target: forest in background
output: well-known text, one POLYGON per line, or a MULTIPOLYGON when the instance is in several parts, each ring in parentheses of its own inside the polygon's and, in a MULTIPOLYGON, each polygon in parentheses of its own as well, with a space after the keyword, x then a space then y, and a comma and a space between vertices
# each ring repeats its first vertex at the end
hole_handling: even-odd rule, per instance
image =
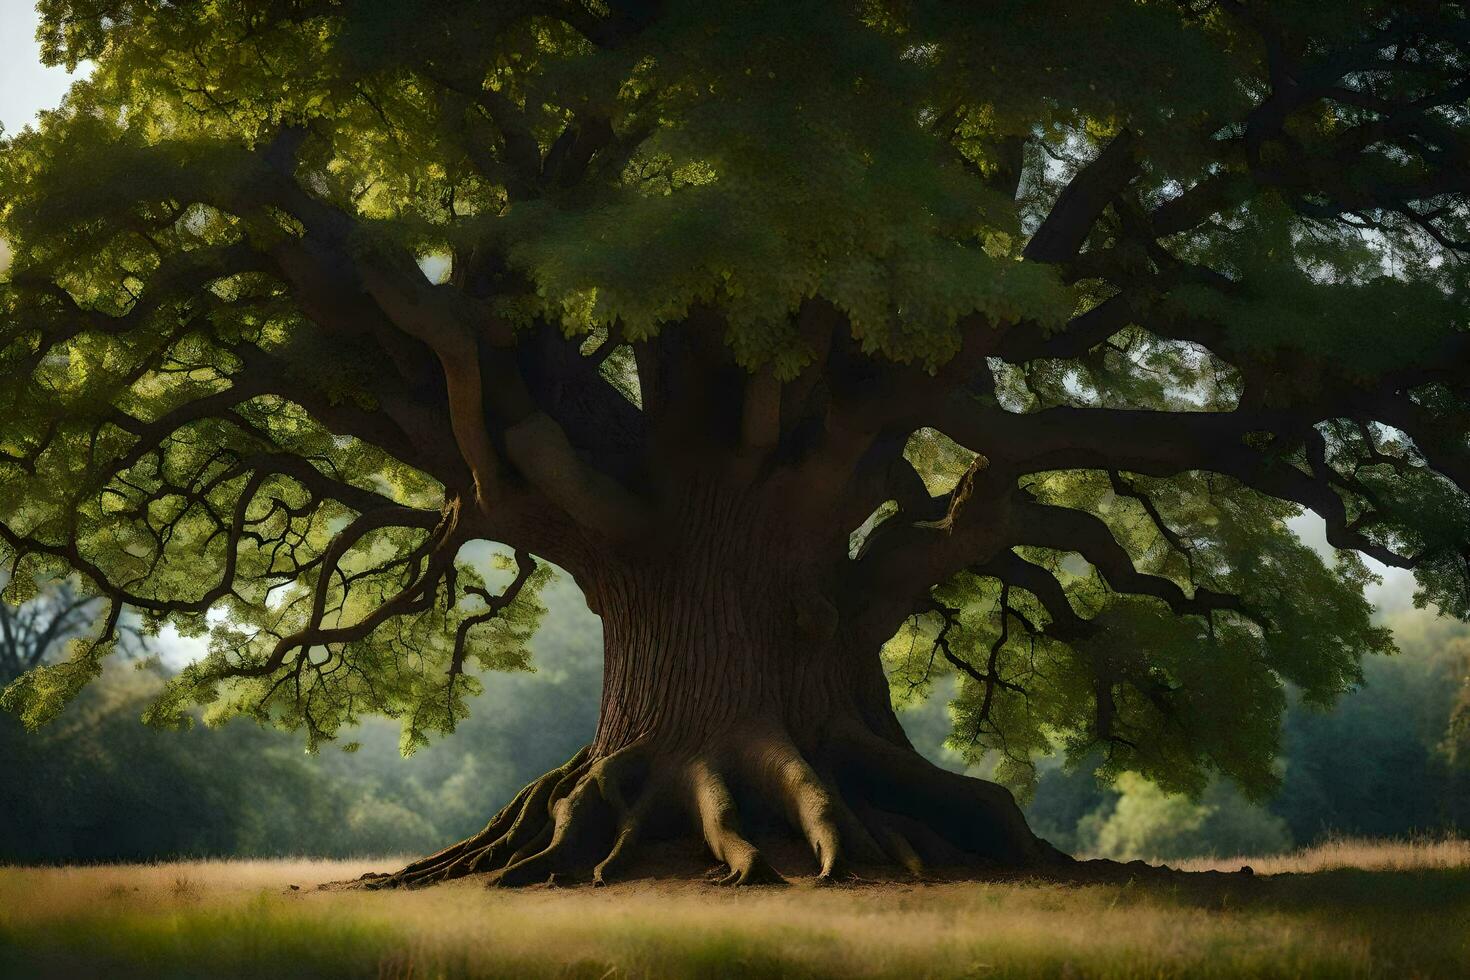
MULTIPOLYGON (((600 625, 564 577, 543 596, 551 612, 534 642, 536 671, 494 675, 455 735, 403 759, 395 723, 377 719, 360 728, 353 752, 331 747, 314 756, 304 754, 300 737, 237 720, 218 730, 158 731, 138 722, 167 669, 156 662, 118 662, 53 725, 27 736, 13 718, 0 714, 0 863, 142 860, 173 857, 314 855, 323 857, 425 852, 473 832, 526 782, 574 754, 595 729, 600 685, 600 625)), ((1279 792, 1259 806, 1219 781, 1197 801, 1165 795, 1142 779, 1126 775, 1115 787, 1100 787, 1087 766, 1070 771, 1046 759, 1026 813, 1038 832, 1069 851, 1120 858, 1178 859, 1195 855, 1279 852, 1336 834, 1378 836, 1470 832, 1470 738, 1464 725, 1470 657, 1470 627, 1423 612, 1399 611, 1390 616, 1402 653, 1365 663, 1365 683, 1326 712, 1293 702, 1285 722, 1279 792)), ((963 769, 959 754, 943 745, 951 729, 944 697, 938 696, 902 714, 915 745, 941 764, 963 769)))

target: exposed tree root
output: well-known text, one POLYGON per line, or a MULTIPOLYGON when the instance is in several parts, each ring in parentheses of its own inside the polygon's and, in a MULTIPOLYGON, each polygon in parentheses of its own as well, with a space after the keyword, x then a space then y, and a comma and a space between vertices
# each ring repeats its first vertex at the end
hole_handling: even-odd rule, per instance
POLYGON ((777 846, 788 874, 815 873, 818 883, 873 878, 972 877, 1009 871, 1035 873, 1082 867, 1032 834, 1009 793, 1001 787, 936 768, 913 751, 862 731, 822 740, 818 749, 804 753, 783 730, 766 729, 736 733, 698 751, 658 750, 647 740, 595 759, 588 748, 524 788, 480 833, 391 874, 365 875, 357 884, 369 888, 413 887, 476 874, 492 885, 515 886, 558 881, 601 883, 648 872, 638 866, 650 843, 695 838, 719 864, 711 879, 726 885, 776 884, 787 880, 756 841, 801 842, 799 848, 777 846))

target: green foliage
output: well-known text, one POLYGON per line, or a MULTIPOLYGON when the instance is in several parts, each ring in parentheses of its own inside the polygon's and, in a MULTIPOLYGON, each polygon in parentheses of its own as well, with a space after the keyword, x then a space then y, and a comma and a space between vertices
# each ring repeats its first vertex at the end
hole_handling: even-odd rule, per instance
MULTIPOLYGON (((961 610, 946 639, 964 661, 982 665, 994 654, 991 671, 1025 691, 962 677, 954 711, 954 744, 974 762, 991 749, 1001 749, 1000 777, 1027 793, 1034 778, 1033 759, 1058 745, 1079 760, 1100 746, 1097 710, 1111 711, 1105 778, 1133 770, 1173 792, 1200 793, 1214 771, 1229 776, 1256 799, 1268 793, 1279 781, 1271 766, 1288 682, 1309 702, 1324 705, 1359 682, 1362 657, 1394 650, 1390 631, 1372 623, 1362 588, 1373 579, 1357 556, 1340 552, 1331 566, 1299 539, 1285 523, 1299 511, 1219 477, 1193 474, 1165 481, 1137 478, 1129 486, 1145 492, 1171 534, 1188 548, 1174 548, 1136 499, 1116 493, 1105 474, 1079 472, 1051 474, 1031 488, 1042 500, 1094 512, 1106 521, 1138 570, 1239 596, 1259 624, 1219 612, 1203 620, 1178 616, 1161 601, 1118 593, 1080 556, 1038 551, 1027 555, 1063 582, 1070 604, 1102 627, 1068 643, 1021 630, 1020 621, 1046 622, 1048 611, 1028 594, 1012 595, 1003 625, 997 584, 963 575, 935 592, 940 601, 961 610), (1099 674, 1117 685, 1110 703, 1096 709, 1099 674)), ((888 658, 900 692, 922 691, 948 668, 930 655, 940 624, 930 616, 889 641, 888 658)))
POLYGON ((1117 778, 1118 799, 1107 818, 1094 814, 1078 828, 1080 848, 1103 857, 1126 860, 1142 858, 1165 861, 1210 854, 1221 856, 1279 853, 1288 849, 1293 841, 1284 821, 1270 812, 1252 806, 1224 784, 1212 784, 1197 803, 1178 795, 1172 796, 1133 773, 1124 773, 1117 778))
MULTIPOLYGON (((10 596, 75 573, 108 601, 100 631, 0 695, 32 729, 52 720, 102 669, 123 614, 209 640, 209 654, 171 679, 146 716, 165 728, 244 717, 302 731, 312 751, 374 713, 398 719, 404 753, 461 724, 486 671, 524 671, 550 570, 466 558, 487 529, 462 423, 438 458, 420 444, 452 396, 437 361, 374 290, 406 268, 409 309, 432 319, 445 295, 472 353, 548 333, 614 346, 598 373, 636 403, 639 365, 627 345, 677 331, 715 331, 737 365, 789 382, 824 364, 800 314, 815 299, 835 310, 860 371, 847 389, 882 388, 888 374, 944 380, 946 398, 998 418, 1069 407, 1261 419, 1218 446, 1226 476, 1097 448, 1080 463, 1003 466, 915 419, 889 433, 930 493, 966 492, 999 471, 988 506, 1044 505, 1101 523, 1120 550, 1110 571, 1063 547, 997 543, 1057 582, 1062 602, 998 578, 979 556, 928 593, 940 610, 916 617, 886 649, 899 695, 916 700, 958 669, 952 747, 970 761, 995 752, 1003 779, 1026 788, 1036 758, 1054 749, 1197 796, 1224 775, 1256 799, 1272 790, 1286 690, 1320 706, 1359 684, 1364 657, 1393 650, 1361 594, 1372 573, 1349 552, 1324 561, 1287 528, 1309 502, 1361 549, 1413 555, 1422 604, 1470 617, 1470 498, 1452 473, 1465 465, 1470 396, 1433 361, 1466 330, 1463 180, 1443 158, 1463 156, 1464 112, 1435 102, 1436 150, 1420 152, 1423 118, 1375 128, 1374 117, 1426 97, 1402 78, 1463 63, 1431 35, 1425 72, 1356 72, 1337 96, 1311 99, 1259 140, 1260 108, 1284 77, 1301 86, 1240 5, 1143 0, 1005 0, 995 3, 778 0, 644 4, 449 0, 210 0, 42 0, 42 50, 52 63, 97 65, 60 109, 0 143, 0 232, 10 256, 0 290, 0 562, 12 566, 10 596), (1107 146, 1137 165, 1078 235, 1075 261, 1035 260, 1026 245, 1107 146), (1111 333, 1057 358, 1042 345, 1123 298, 1128 309, 1111 333), (1195 223, 1163 236, 1134 234, 1203 189, 1218 198, 1195 223), (1361 424, 1380 386, 1398 416, 1361 424), (446 268, 442 290, 429 288, 414 264, 446 268), (1336 140, 1364 137, 1376 133, 1338 166, 1336 140), (1423 180, 1434 192, 1398 200, 1391 191, 1423 180), (945 375, 978 347, 971 378, 945 375), (1395 379, 1430 363, 1429 383, 1395 379)), ((1261 18, 1304 60, 1387 48, 1363 33, 1396 28, 1397 3, 1283 0, 1261 18)), ((832 537, 855 563, 883 525, 953 531, 880 497, 832 537)), ((468 411, 484 429, 500 378, 487 370, 468 411)), ((836 383, 805 402, 861 401, 836 383)), ((788 437, 774 466, 803 459, 788 437)), ((613 447, 627 473, 645 465, 613 447)))
MULTIPOLYGON (((190 704, 210 704, 204 720, 213 726, 242 715, 307 733, 309 751, 372 713, 402 719, 402 752, 407 755, 428 743, 428 732, 451 732, 468 711, 464 698, 480 693, 483 685, 472 675, 455 675, 449 670, 460 625, 485 609, 483 601, 467 609, 439 607, 392 627, 391 636, 351 640, 308 661, 287 681, 276 675, 226 682, 232 664, 262 662, 277 639, 304 627, 314 582, 310 579, 286 596, 275 595, 210 631, 210 654, 184 668, 145 717, 150 724, 184 725, 190 704)), ((536 601, 522 598, 487 623, 464 660, 479 671, 527 670, 530 655, 526 645, 545 610, 536 601)), ((331 593, 343 621, 360 622, 391 599, 392 582, 378 583, 370 577, 378 568, 407 562, 416 543, 383 535, 365 554, 359 567, 343 564, 339 570, 350 579, 363 576, 350 593, 331 593)), ((532 596, 553 573, 544 565, 529 583, 532 596)), ((481 582, 473 565, 460 566, 461 581, 481 582)), ((497 555, 495 560, 502 570, 510 570, 509 560, 497 555)))
POLYGON ((0 715, 0 754, 8 761, 0 785, 0 863, 148 861, 172 857, 341 857, 426 851, 476 831, 490 814, 532 779, 568 758, 588 740, 595 726, 600 684, 598 624, 567 585, 547 590, 558 615, 536 639, 538 672, 486 677, 474 716, 463 722, 453 743, 431 745, 409 761, 400 757, 398 734, 391 723, 369 717, 352 730, 354 750, 303 755, 298 738, 240 719, 179 734, 140 727, 138 717, 154 708, 169 672, 148 664, 138 671, 116 661, 49 726, 34 735, 0 715))
POLYGON ((40 737, 23 732, 13 719, 0 716, 0 739, 7 761, 5 778, 0 781, 0 805, 7 816, 0 826, 0 861, 50 861, 145 860, 166 855, 280 854, 323 845, 320 828, 341 823, 344 790, 319 780, 303 762, 299 748, 282 743, 282 738, 249 726, 233 726, 226 737, 177 736, 140 727, 138 716, 162 684, 156 673, 115 665, 70 706, 60 719, 40 737))
POLYGON ((1454 750, 1456 699, 1466 696, 1466 655, 1470 634, 1463 624, 1419 614, 1400 614, 1391 620, 1405 653, 1392 661, 1368 663, 1362 688, 1330 711, 1296 707, 1287 715, 1283 743, 1285 766, 1283 789, 1271 808, 1287 821, 1298 840, 1312 840, 1329 831, 1370 836, 1439 831, 1470 823, 1470 771, 1454 750))
POLYGON ((1389 617, 1403 654, 1366 663, 1362 684, 1330 708, 1307 703, 1296 691, 1289 700, 1276 768, 1280 771, 1279 787, 1268 800, 1254 804, 1228 783, 1213 780, 1197 799, 1170 793, 1130 772, 1105 785, 1106 767, 1098 755, 1064 768, 1057 759, 1043 760, 1028 817, 1038 832, 1063 848, 1121 858, 1179 859, 1204 855, 1262 854, 1313 845, 1335 836, 1379 838, 1462 833, 1470 820, 1470 773, 1456 749, 1456 700, 1470 690, 1463 677, 1470 633, 1463 624, 1415 611, 1389 617))
MULTIPOLYGON (((380 233, 409 239, 425 252, 451 250, 474 234, 488 234, 536 285, 534 299, 507 307, 509 315, 552 314, 571 332, 621 321, 629 338, 647 335, 697 302, 718 303, 729 319, 730 341, 746 364, 772 363, 789 378, 811 355, 786 326, 790 309, 820 293, 849 313, 866 348, 934 366, 957 350, 956 319, 977 309, 1001 321, 1061 322, 1072 303, 1051 272, 1014 261, 1021 237, 1009 202, 970 180, 958 162, 938 156, 911 109, 932 83, 902 37, 863 29, 850 15, 816 4, 756 4, 718 32, 706 30, 708 9, 697 3, 672 4, 643 41, 658 58, 595 49, 565 25, 464 4, 401 3, 362 7, 341 18, 260 14, 233 2, 160 12, 140 3, 124 18, 72 4, 46 3, 48 52, 58 59, 99 58, 96 76, 73 91, 68 118, 12 140, 14 177, 45 178, 17 199, 10 227, 22 232, 17 267, 42 260, 40 241, 53 239, 48 261, 102 247, 112 230, 100 219, 167 196, 157 173, 210 172, 217 201, 243 176, 225 141, 252 143, 281 119, 308 119, 332 151, 317 161, 322 190, 351 196, 380 233), (614 126, 653 131, 617 177, 590 199, 586 189, 516 203, 454 157, 465 148, 447 128, 476 126, 465 105, 436 103, 420 58, 465 58, 479 23, 496 34, 496 91, 528 110, 542 106, 527 125, 531 137, 549 146, 572 111, 605 111, 614 126), (95 239, 69 232, 64 247, 43 229, 73 228, 87 214, 95 239), (105 159, 105 170, 81 173, 59 161, 84 156, 105 159), (107 123, 89 110, 126 104, 130 119, 107 123), (436 202, 448 192, 455 202, 447 220, 436 202), (249 55, 232 38, 250 36, 249 55)), ((206 207, 196 220, 258 235, 282 232, 240 226, 206 207)), ((120 271, 92 265, 96 281, 120 271)))

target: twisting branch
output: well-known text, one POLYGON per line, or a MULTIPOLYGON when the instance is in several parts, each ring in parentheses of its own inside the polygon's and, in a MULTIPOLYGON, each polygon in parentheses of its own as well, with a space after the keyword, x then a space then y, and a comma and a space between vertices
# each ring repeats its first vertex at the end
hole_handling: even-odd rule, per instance
POLYGON ((1152 498, 1128 481, 1116 470, 1110 470, 1108 474, 1111 486, 1115 495, 1133 500, 1139 503, 1162 538, 1177 552, 1184 556, 1188 565, 1190 580, 1194 581, 1195 573, 1194 562, 1196 549, 1175 532, 1159 512, 1152 498))
POLYGON ((258 665, 237 667, 230 673, 244 677, 268 677, 281 667, 291 653, 299 651, 303 656, 313 647, 362 640, 383 623, 395 617, 422 611, 432 605, 436 592, 450 570, 455 556, 465 539, 458 526, 458 516, 454 507, 447 508, 434 524, 429 524, 426 512, 392 506, 363 514, 336 535, 323 557, 312 599, 312 607, 307 623, 300 629, 279 639, 267 657, 258 665), (367 534, 388 527, 432 527, 432 533, 407 559, 411 569, 423 568, 422 574, 411 574, 409 584, 355 623, 345 626, 327 627, 323 625, 331 583, 343 556, 367 534))
POLYGON ((1006 550, 985 562, 974 565, 970 570, 975 574, 1000 580, 1007 587, 1019 588, 1031 594, 1045 609, 1050 621, 1040 631, 1063 642, 1084 637, 1094 629, 1089 621, 1077 614, 1060 582, 1045 568, 1021 557, 1011 550, 1006 550))
POLYGON ((334 307, 332 296, 362 288, 394 329, 425 345, 439 361, 447 389, 451 422, 459 447, 473 474, 481 510, 487 514, 512 494, 490 427, 493 420, 509 460, 528 484, 574 519, 611 538, 635 537, 643 527, 646 507, 616 481, 586 464, 572 447, 562 427, 534 403, 518 364, 507 355, 519 345, 511 326, 490 311, 487 302, 452 286, 433 287, 419 274, 411 256, 380 245, 374 253, 350 250, 347 244, 363 234, 360 222, 348 213, 309 194, 294 178, 296 144, 304 134, 287 129, 269 152, 272 173, 241 196, 240 206, 251 207, 260 199, 291 214, 308 229, 304 240, 283 242, 272 253, 308 308, 334 307))
POLYGON ((996 637, 989 645, 986 669, 982 671, 954 652, 947 635, 955 624, 960 611, 931 599, 929 608, 941 616, 942 622, 934 642, 935 648, 941 651, 946 661, 982 686, 983 692, 981 705, 976 716, 977 724, 984 725, 989 720, 997 689, 1023 695, 1027 693, 1025 687, 1003 677, 999 670, 999 658, 1010 637, 1010 618, 1013 612, 1010 606, 1010 583, 1003 579, 998 602, 1000 628, 996 637))
POLYGON ((486 606, 485 610, 463 620, 457 629, 449 671, 449 697, 453 697, 454 680, 463 672, 468 637, 473 629, 499 617, 519 596, 538 568, 538 564, 531 555, 523 551, 515 551, 517 572, 511 583, 498 595, 493 595, 486 590, 475 586, 466 587, 465 592, 480 598, 486 606))
POLYGON ((1015 544, 1037 546, 1064 552, 1075 551, 1100 570, 1110 586, 1117 591, 1156 598, 1166 603, 1175 613, 1205 615, 1213 611, 1227 610, 1250 615, 1238 597, 1199 587, 1189 596, 1173 580, 1137 571, 1129 555, 1102 520, 1086 512, 1024 500, 1012 507, 1011 539, 1015 544))
POLYGON ((1136 140, 1131 132, 1124 130, 1114 137, 1092 162, 1083 167, 1063 190, 1053 208, 1031 239, 1023 253, 1025 258, 1039 262, 1057 264, 1074 260, 1105 209, 1137 175, 1136 140))

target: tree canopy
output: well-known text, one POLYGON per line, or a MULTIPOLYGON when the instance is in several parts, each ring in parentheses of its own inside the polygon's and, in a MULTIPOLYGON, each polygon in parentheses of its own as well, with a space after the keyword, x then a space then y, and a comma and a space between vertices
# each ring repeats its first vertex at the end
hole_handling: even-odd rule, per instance
POLYGON ((1465 3, 1422 0, 1038 0, 987 3, 638 0, 42 0, 45 57, 96 66, 61 107, 0 146, 0 233, 13 255, 0 294, 0 541, 12 585, 76 573, 107 605, 96 639, 10 685, 3 702, 39 725, 99 672, 125 610, 210 638, 210 654, 173 681, 151 717, 179 722, 197 702, 303 729, 314 745, 370 711, 402 718, 407 748, 463 718, 479 669, 523 668, 550 561, 586 581, 604 553, 658 541, 670 487, 704 466, 777 490, 790 506, 793 551, 829 563, 849 639, 885 648, 901 694, 957 671, 956 734, 1024 780, 1031 757, 1056 744, 1175 789, 1201 789, 1216 771, 1259 793, 1268 787, 1287 681, 1320 703, 1355 685, 1363 656, 1392 649, 1361 593, 1371 575, 1358 555, 1415 571, 1421 602, 1470 617, 1470 337, 1465 256, 1470 249, 1470 28, 1465 3), (1326 563, 1287 526, 1306 507, 1323 518, 1337 559, 1326 563), (501 542, 513 556, 492 574, 463 557, 473 540, 501 542))

